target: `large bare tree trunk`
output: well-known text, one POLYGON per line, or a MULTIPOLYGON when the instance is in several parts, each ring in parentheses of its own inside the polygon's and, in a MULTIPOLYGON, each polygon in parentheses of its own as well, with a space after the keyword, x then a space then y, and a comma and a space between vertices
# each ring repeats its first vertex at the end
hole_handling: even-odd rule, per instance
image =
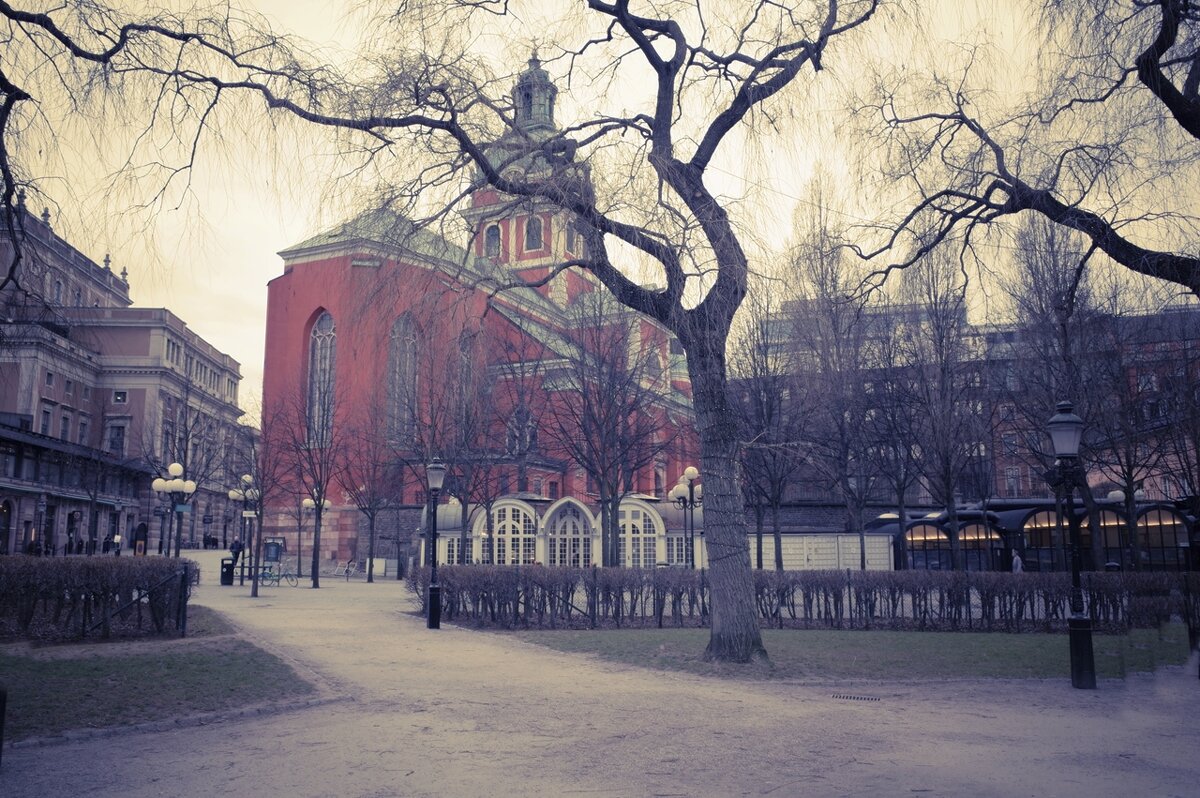
POLYGON ((720 348, 711 345, 690 347, 686 353, 694 391, 693 400, 701 446, 701 470, 704 481, 704 522, 712 600, 710 640, 704 654, 705 659, 738 662, 767 658, 757 618, 742 495, 734 469, 738 446, 735 416, 729 406, 724 369, 723 344, 720 348))

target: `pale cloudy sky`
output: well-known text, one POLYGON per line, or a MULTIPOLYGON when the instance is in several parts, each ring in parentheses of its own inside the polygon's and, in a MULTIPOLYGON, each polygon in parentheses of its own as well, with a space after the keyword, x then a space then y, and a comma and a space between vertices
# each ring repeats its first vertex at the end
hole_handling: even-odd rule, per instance
MULTIPOLYGON (((324 194, 323 162, 311 152, 280 158, 278 150, 254 152, 254 121, 245 122, 250 128, 236 131, 217 143, 206 143, 182 200, 168 202, 148 217, 122 225, 112 202, 90 195, 84 168, 74 175, 68 166, 61 181, 47 181, 48 194, 60 205, 54 227, 97 262, 110 251, 115 271, 128 268, 132 298, 137 305, 169 308, 201 336, 242 363, 241 405, 255 418, 261 389, 267 282, 282 272, 278 251, 336 223, 351 211, 324 194)), ((765 225, 761 216, 755 221, 762 248, 778 246, 788 229, 800 182, 809 176, 814 159, 830 157, 825 135, 789 138, 780 143, 780 151, 715 165, 713 180, 729 182, 719 190, 736 197, 752 185, 774 199, 775 219, 765 225)), ((331 57, 354 50, 360 30, 346 20, 346 9, 353 4, 328 0, 247 0, 245 4, 269 17, 278 29, 308 40, 331 57)), ((519 51, 522 61, 534 40, 485 43, 505 59, 519 51)), ((571 99, 564 93, 561 99, 569 116, 571 99)), ((825 112, 818 94, 818 117, 825 112)), ((963 24, 962 19, 952 19, 954 28, 963 24)))

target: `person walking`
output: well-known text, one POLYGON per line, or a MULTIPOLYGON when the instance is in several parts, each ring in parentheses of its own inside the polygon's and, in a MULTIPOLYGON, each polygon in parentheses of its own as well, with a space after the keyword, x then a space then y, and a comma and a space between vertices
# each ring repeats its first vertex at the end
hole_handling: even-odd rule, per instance
POLYGON ((240 538, 235 537, 229 549, 233 559, 233 566, 237 565, 244 548, 240 538))
POLYGON ((1018 551, 1014 550, 1012 560, 1012 567, 1011 569, 1013 573, 1019 573, 1023 572, 1023 561, 1018 551))

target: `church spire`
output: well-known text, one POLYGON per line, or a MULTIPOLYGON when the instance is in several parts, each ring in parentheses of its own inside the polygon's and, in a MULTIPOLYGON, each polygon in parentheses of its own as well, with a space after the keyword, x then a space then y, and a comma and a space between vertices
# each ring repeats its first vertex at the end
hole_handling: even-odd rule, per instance
POLYGON ((515 127, 528 133, 539 131, 550 131, 554 129, 554 105, 558 89, 550 79, 548 72, 541 67, 541 62, 535 49, 528 62, 528 68, 519 75, 512 93, 515 112, 515 127))

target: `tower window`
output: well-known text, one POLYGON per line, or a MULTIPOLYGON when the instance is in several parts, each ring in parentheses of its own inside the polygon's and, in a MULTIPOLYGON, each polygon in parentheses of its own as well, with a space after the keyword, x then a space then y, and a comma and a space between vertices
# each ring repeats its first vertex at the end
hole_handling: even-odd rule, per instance
POLYGON ((525 230, 525 235, 524 250, 529 251, 540 250, 543 246, 543 229, 542 220, 538 217, 532 216, 526 221, 525 230))
POLYGON ((500 256, 501 246, 501 232, 498 224, 491 224, 486 228, 484 236, 484 252, 487 257, 496 258, 500 256))

